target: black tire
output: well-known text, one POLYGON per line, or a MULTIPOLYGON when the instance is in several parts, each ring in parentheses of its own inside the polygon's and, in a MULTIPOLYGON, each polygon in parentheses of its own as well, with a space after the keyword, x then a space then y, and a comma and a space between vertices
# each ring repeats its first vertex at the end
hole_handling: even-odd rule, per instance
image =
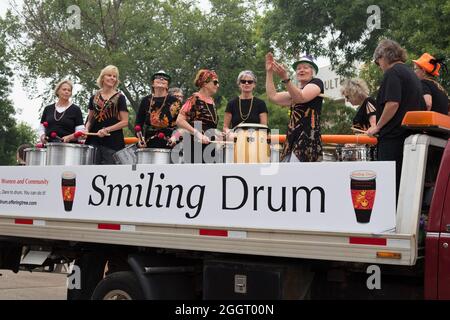
POLYGON ((120 271, 109 275, 99 282, 94 291, 92 295, 92 300, 143 300, 144 296, 140 285, 137 278, 133 272, 129 271, 120 271))

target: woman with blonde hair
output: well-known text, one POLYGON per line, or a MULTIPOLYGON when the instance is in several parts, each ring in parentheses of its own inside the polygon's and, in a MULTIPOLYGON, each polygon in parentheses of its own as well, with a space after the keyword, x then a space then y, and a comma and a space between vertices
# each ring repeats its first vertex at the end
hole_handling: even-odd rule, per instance
MULTIPOLYGON (((194 93, 191 97, 187 99, 180 112, 177 119, 177 126, 192 134, 191 147, 184 147, 185 157, 185 161, 189 162, 189 157, 191 162, 206 162, 203 156, 203 152, 206 146, 211 142, 209 137, 206 134, 207 131, 217 128, 218 120, 218 116, 213 96, 217 93, 219 86, 218 76, 214 71, 206 69, 201 69, 197 74, 194 81, 195 86, 200 90, 194 93), (202 155, 195 155, 194 150, 202 150, 202 155), (191 152, 190 156, 185 154, 189 152, 189 148, 191 152)), ((183 145, 186 146, 185 140, 183 145)))
POLYGON ((77 140, 75 136, 75 131, 84 131, 83 117, 80 108, 69 100, 72 96, 73 84, 70 80, 61 80, 56 86, 54 92, 56 97, 58 98, 56 102, 45 107, 41 118, 41 122, 39 130, 39 136, 42 143, 51 142, 73 142, 77 140))
POLYGON ((353 105, 358 107, 357 112, 353 120, 353 127, 363 131, 367 131, 371 127, 376 126, 376 103, 374 99, 369 96, 369 90, 367 85, 365 81, 361 79, 346 79, 342 84, 341 92, 345 99, 353 105))
POLYGON ((433 111, 448 115, 449 113, 449 99, 446 91, 436 79, 439 75, 442 66, 447 69, 442 59, 436 59, 428 53, 424 53, 419 59, 413 60, 414 64, 414 70, 416 74, 421 81, 426 107, 428 111, 433 111))
POLYGON ((121 92, 117 90, 119 83, 119 71, 116 66, 110 65, 102 70, 97 80, 97 85, 100 89, 89 99, 89 111, 86 126, 87 131, 98 134, 95 136, 89 136, 86 140, 86 144, 93 145, 96 149, 96 155, 95 164, 114 164, 113 154, 125 147, 123 131, 122 129, 128 125, 128 113, 125 96, 121 92))

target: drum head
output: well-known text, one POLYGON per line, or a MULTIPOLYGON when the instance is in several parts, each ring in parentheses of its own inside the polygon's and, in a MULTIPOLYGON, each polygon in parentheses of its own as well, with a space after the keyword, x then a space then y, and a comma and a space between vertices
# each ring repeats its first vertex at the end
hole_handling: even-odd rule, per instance
POLYGON ((267 125, 258 124, 254 123, 242 123, 238 125, 234 128, 235 131, 239 129, 248 130, 248 129, 265 130, 269 131, 269 129, 267 125))

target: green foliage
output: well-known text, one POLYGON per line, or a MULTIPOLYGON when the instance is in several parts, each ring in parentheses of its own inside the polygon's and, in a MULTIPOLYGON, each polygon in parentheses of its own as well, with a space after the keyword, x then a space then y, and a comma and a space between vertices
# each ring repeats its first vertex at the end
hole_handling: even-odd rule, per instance
MULTIPOLYGON (((354 71, 353 66, 354 61, 372 62, 372 55, 380 39, 386 37, 397 41, 406 49, 412 58, 417 58, 424 52, 428 52, 438 57, 450 58, 450 22, 450 0, 399 0, 395 1, 381 0, 374 2, 370 0, 308 0, 304 1, 292 0, 266 0, 274 8, 265 16, 264 31, 265 36, 275 48, 281 48, 283 55, 292 58, 304 53, 329 57, 332 64, 340 75, 351 76, 354 71), (368 7, 375 4, 380 8, 381 18, 381 29, 375 29, 371 32, 367 27, 367 22, 373 12, 367 12, 368 7)), ((450 74, 446 73, 441 79, 445 87, 450 90, 450 74)), ((373 73, 369 72, 364 75, 377 78, 373 73)))
POLYGON ((25 81, 31 81, 37 77, 50 78, 54 84, 62 78, 69 77, 76 83, 82 85, 83 89, 75 100, 82 108, 86 108, 89 95, 96 89, 95 81, 101 69, 108 64, 119 66, 121 83, 120 88, 127 97, 133 110, 137 111, 140 99, 150 91, 150 76, 157 70, 164 69, 173 77, 172 86, 182 87, 188 97, 194 90, 193 80, 197 71, 201 68, 215 69, 221 81, 221 87, 216 100, 219 104, 223 97, 230 98, 236 89, 234 82, 239 72, 245 69, 263 70, 263 55, 257 44, 253 31, 255 23, 259 21, 255 15, 255 10, 249 10, 241 0, 211 0, 212 9, 210 14, 203 13, 193 0, 139 0, 117 1, 59 0, 24 0, 22 16, 11 13, 7 15, 7 23, 8 35, 11 40, 11 50, 16 60, 24 67, 25 81), (68 30, 67 20, 70 16, 66 11, 70 5, 78 5, 81 11, 81 29, 68 30))
POLYGON ((353 108, 345 106, 343 103, 327 99, 325 99, 322 109, 321 126, 322 130, 322 134, 353 134, 353 131, 350 129, 352 125, 352 120, 356 113, 356 112, 353 108))
POLYGON ((5 40, 3 36, 0 36, 0 165, 10 165, 15 163, 16 148, 23 143, 30 143, 34 141, 35 137, 34 131, 28 126, 22 123, 21 122, 18 126, 15 117, 14 119, 15 111, 13 105, 8 98, 10 87, 10 79, 12 75, 11 71, 7 64, 8 57, 5 50, 5 40))

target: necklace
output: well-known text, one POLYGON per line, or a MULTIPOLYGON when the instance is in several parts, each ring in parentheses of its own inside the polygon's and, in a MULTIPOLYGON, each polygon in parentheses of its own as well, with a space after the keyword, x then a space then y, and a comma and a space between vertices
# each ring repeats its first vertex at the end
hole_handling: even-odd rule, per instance
MULTIPOLYGON (((159 108, 159 109, 156 110, 156 113, 160 113, 161 110, 164 106, 167 99, 167 95, 168 96, 167 94, 164 98, 163 102, 159 108)), ((149 108, 148 113, 151 113, 151 109, 153 102, 153 95, 152 93, 150 100, 150 104, 149 108)))
POLYGON ((65 113, 69 107, 68 105, 65 110, 64 110, 59 118, 57 118, 57 105, 55 102, 54 115, 54 120, 58 122, 64 117, 65 113))
POLYGON ((210 115, 213 120, 214 125, 217 125, 218 120, 218 116, 217 113, 214 108, 214 104, 212 104, 214 111, 214 117, 210 109, 209 105, 205 100, 204 102, 210 115))
POLYGON ((239 96, 239 110, 241 118, 243 121, 241 122, 245 122, 249 117, 252 109, 253 103, 253 101, 254 97, 251 98, 251 101, 248 113, 246 116, 243 115, 241 105, 241 99, 239 96))

